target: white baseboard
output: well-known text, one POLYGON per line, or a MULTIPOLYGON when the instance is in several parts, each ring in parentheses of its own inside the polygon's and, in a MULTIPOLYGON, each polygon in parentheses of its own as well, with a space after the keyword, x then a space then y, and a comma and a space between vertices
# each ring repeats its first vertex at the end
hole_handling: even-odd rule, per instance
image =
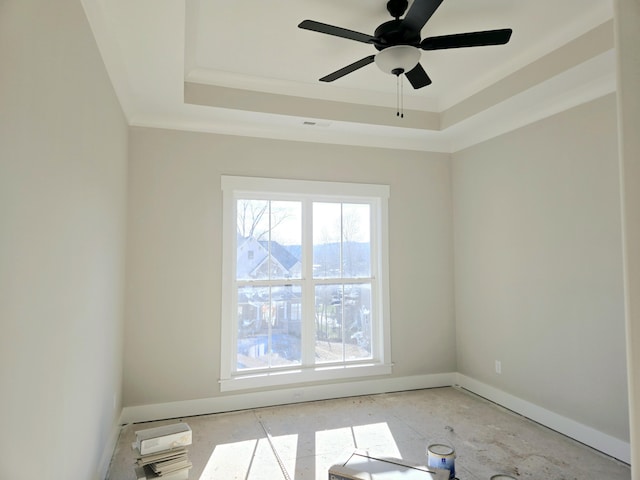
POLYGON ((121 419, 123 424, 214 413, 293 403, 389 392, 450 386, 455 383, 456 373, 438 374, 376 379, 329 384, 285 388, 276 390, 247 393, 240 393, 215 397, 183 401, 127 407, 123 409, 121 419))
POLYGON ((465 389, 500 405, 519 414, 595 449, 630 465, 631 453, 630 443, 621 440, 526 401, 486 384, 461 374, 456 374, 456 384, 465 389))
POLYGON ((115 420, 111 427, 108 439, 98 465, 98 479, 106 479, 112 458, 114 454, 121 429, 122 421, 122 412, 120 417, 115 420))
MULTIPOLYGON (((619 460, 630 464, 631 453, 630 444, 604 433, 466 376, 458 373, 445 373, 380 379, 371 379, 354 382, 296 387, 249 393, 240 393, 207 398, 128 407, 123 408, 119 424, 124 424, 215 413, 309 401, 348 397, 362 395, 451 386, 457 385, 471 392, 494 402, 504 407, 619 460)), ((109 439, 114 443, 110 450, 112 454, 117 438, 117 431, 109 439)), ((105 455, 104 468, 108 468, 110 456, 105 455)))

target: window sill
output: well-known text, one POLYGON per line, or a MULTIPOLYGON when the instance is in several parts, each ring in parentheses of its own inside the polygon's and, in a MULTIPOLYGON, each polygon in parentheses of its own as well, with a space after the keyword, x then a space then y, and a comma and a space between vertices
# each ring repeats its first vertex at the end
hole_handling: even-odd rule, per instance
POLYGON ((222 392, 296 384, 302 383, 365 377, 371 376, 388 375, 392 374, 392 364, 373 364, 361 364, 320 367, 264 373, 258 372, 236 376, 218 381, 222 392))

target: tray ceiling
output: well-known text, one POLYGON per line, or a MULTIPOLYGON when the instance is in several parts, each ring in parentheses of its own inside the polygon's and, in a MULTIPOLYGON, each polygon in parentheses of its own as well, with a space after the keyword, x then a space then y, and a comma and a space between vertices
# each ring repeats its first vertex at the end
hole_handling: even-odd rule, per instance
POLYGON ((613 10, 610 0, 445 0, 422 30, 422 37, 511 27, 514 32, 508 45, 421 52, 421 63, 434 83, 414 91, 406 80, 401 93, 406 118, 396 118, 397 92, 396 76, 381 72, 374 63, 329 84, 317 79, 377 51, 370 45, 300 29, 296 26, 306 18, 372 35, 378 25, 391 19, 384 0, 241 0, 232 2, 217 0, 82 0, 110 76, 130 124, 234 134, 424 150, 453 151, 519 125, 615 90, 615 60, 613 52, 613 10), (523 119, 523 104, 530 120, 523 119))

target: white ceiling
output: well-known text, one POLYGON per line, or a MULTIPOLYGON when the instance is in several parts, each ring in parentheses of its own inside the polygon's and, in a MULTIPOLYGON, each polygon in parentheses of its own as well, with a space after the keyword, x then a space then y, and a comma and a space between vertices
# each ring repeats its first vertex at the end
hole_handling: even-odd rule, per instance
POLYGON ((130 124, 257 136, 423 150, 452 151, 615 89, 611 0, 445 0, 423 29, 421 37, 511 27, 514 32, 508 45, 422 52, 421 63, 434 83, 416 91, 405 80, 403 92, 405 119, 396 118, 396 79, 371 64, 330 84, 317 81, 320 77, 376 52, 374 46, 297 28, 304 18, 370 34, 382 23, 391 19, 382 0, 82 0, 114 87, 130 124), (197 95, 190 95, 190 87, 199 88, 197 95))

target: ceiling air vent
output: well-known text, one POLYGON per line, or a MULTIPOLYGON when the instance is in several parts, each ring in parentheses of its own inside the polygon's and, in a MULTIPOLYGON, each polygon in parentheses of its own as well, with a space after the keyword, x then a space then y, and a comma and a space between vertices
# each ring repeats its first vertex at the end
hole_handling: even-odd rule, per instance
POLYGON ((325 121, 316 121, 306 120, 301 123, 306 126, 326 127, 330 126, 331 122, 325 121))

